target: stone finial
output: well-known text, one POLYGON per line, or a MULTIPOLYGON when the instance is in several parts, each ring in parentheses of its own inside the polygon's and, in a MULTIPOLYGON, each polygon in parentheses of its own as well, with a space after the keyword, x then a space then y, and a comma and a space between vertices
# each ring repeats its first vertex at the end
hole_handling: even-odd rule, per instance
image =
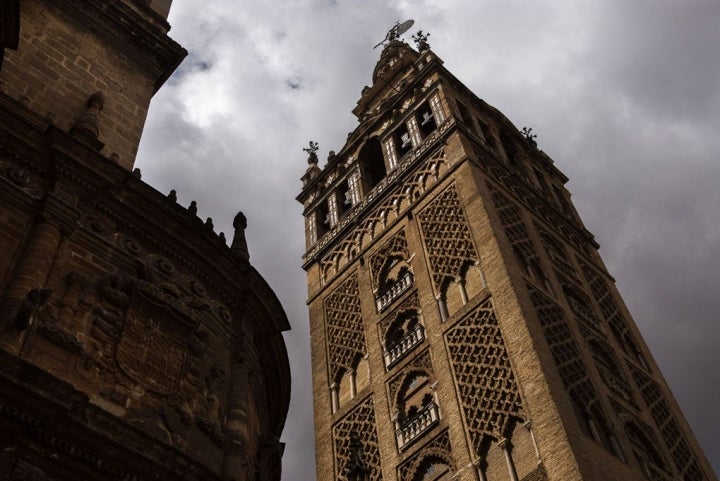
POLYGON ((195 215, 197 214, 197 202, 194 200, 192 200, 187 210, 190 214, 195 215))
POLYGON ((139 168, 135 168, 132 172, 133 176, 139 180, 141 179, 142 175, 141 171, 139 168))
POLYGON ((318 158, 317 153, 319 147, 317 142, 310 140, 308 146, 302 149, 304 152, 308 153, 308 157, 307 161, 310 167, 317 166, 318 162, 318 158))
POLYGON ((211 229, 215 228, 214 227, 213 221, 211 217, 209 217, 206 219, 205 226, 211 229))
POLYGON ((424 33, 420 29, 416 34, 412 36, 412 38, 416 45, 417 50, 421 53, 426 51, 430 49, 430 45, 428 41, 428 37, 430 36, 430 33, 424 33))
POLYGON ((175 189, 172 189, 167 196, 169 201, 175 203, 177 202, 177 194, 175 189))
POLYGON ((245 216, 241 211, 235 217, 233 221, 233 226, 235 230, 231 246, 231 252, 236 258, 249 263, 249 252, 245 235, 245 230, 247 227, 247 220, 245 216))
MULTIPOLYGON (((92 94, 88 99, 85 110, 73 127, 71 131, 72 135, 87 141, 97 148, 99 133, 99 113, 103 109, 105 101, 104 95, 99 91, 92 94)), ((102 148, 102 143, 99 148, 102 148)))

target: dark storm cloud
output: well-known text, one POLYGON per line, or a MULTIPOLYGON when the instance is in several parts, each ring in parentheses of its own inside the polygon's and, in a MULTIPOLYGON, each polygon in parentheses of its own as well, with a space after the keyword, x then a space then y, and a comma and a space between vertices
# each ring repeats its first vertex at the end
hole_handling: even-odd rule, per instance
POLYGON ((314 480, 311 383, 305 279, 299 265, 304 246, 301 206, 294 201, 306 164, 301 149, 311 139, 320 142, 322 160, 329 150, 338 150, 357 123, 351 112, 363 86, 368 84, 381 49, 371 49, 397 20, 416 19, 413 30, 431 31, 430 44, 449 69, 482 98, 505 113, 519 127, 528 125, 538 134, 539 145, 571 179, 568 186, 585 223, 601 244, 601 253, 710 461, 720 469, 720 416, 715 408, 720 402, 718 305, 717 286, 720 282, 720 66, 720 3, 715 1, 617 0, 497 1, 428 0, 388 2, 267 1, 257 2, 175 0, 171 12, 172 36, 191 52, 189 59, 154 98, 138 161, 144 179, 163 192, 176 187, 181 205, 197 199, 201 218, 212 216, 217 230, 232 238, 231 220, 238 209, 246 212, 251 261, 266 278, 285 307, 294 330, 285 335, 291 362, 293 385, 291 408, 285 430, 284 481, 314 480))

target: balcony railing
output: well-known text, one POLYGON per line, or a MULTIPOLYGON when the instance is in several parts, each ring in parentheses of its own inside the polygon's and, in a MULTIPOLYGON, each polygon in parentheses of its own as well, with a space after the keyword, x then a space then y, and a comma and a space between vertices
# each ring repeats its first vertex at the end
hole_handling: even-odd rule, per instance
POLYGON ((418 324, 411 331, 406 334, 397 342, 387 349, 384 353, 385 364, 387 369, 391 367, 401 359, 416 346, 422 342, 425 338, 423 325, 418 324))
POLYGON ((432 402, 424 407, 422 411, 406 422, 396 431, 396 436, 399 449, 402 450, 432 427, 439 422, 439 411, 437 405, 432 402))
POLYGON ((413 284, 413 277, 412 273, 408 271, 394 283, 380 296, 376 300, 377 311, 381 312, 385 309, 396 299, 406 291, 413 284))

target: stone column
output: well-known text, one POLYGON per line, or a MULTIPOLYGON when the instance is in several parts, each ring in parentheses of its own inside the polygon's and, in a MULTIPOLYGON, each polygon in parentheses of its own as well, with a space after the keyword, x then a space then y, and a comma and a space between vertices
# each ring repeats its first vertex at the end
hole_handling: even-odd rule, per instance
POLYGON ((468 302, 468 297, 467 292, 465 286, 465 279, 461 277, 457 277, 455 281, 458 287, 463 305, 466 305, 468 302))
POLYGON ((334 382, 330 385, 331 394, 332 406, 332 413, 338 412, 339 407, 338 384, 334 382))
POLYGON ((449 316, 446 304, 444 299, 441 294, 436 297, 437 304, 441 319, 441 322, 446 322, 449 316))
POLYGON ((232 356, 230 368, 230 385, 226 431, 225 456, 223 470, 223 481, 252 481, 250 470, 252 462, 250 458, 247 427, 248 423, 247 414, 248 390, 250 385, 248 377, 248 370, 246 357, 242 351, 242 343, 238 343, 232 356))
POLYGON ((480 481, 487 481, 487 478, 485 474, 486 464, 487 463, 483 460, 485 459, 480 458, 473 463, 475 467, 480 481))
POLYGON ((511 481, 519 481, 519 480, 511 453, 511 446, 509 440, 503 439, 497 444, 502 450, 505 457, 510 478, 511 481))
POLYGON ((67 231, 72 227, 79 216, 79 211, 52 194, 48 192, 45 202, 29 235, 23 251, 17 263, 12 277, 0 301, 0 328, 22 331, 27 327, 34 310, 40 307, 39 303, 46 301, 49 293, 41 291, 44 287, 59 249, 63 231, 67 231))
POLYGON ((357 371, 356 369, 352 369, 351 371, 350 369, 350 394, 352 400, 356 397, 357 393, 356 379, 357 371))

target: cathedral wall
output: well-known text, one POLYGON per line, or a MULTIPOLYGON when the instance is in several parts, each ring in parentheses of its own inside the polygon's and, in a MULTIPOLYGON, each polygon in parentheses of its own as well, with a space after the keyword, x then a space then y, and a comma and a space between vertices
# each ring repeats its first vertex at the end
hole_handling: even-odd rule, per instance
MULTIPOLYGON (((290 397, 287 359, 279 330, 287 329, 287 320, 268 286, 249 264, 235 257, 225 241, 189 211, 86 148, 77 150, 89 158, 74 159, 59 155, 51 160, 40 153, 41 141, 29 149, 3 130, 0 139, 10 155, 0 160, 0 246, 3 250, 0 297, 0 354, 5 364, 0 373, 4 390, 12 381, 33 392, 33 402, 56 411, 54 421, 42 426, 54 430, 67 413, 42 397, 57 389, 73 392, 74 409, 90 410, 114 426, 110 429, 80 421, 81 438, 100 437, 99 444, 82 449, 72 446, 70 437, 63 438, 76 459, 91 449, 108 470, 111 463, 99 450, 128 449, 144 459, 144 466, 128 466, 129 471, 160 465, 182 479, 220 479, 223 475, 238 476, 238 469, 253 477, 256 467, 267 480, 279 475, 281 451, 277 442, 290 397), (234 465, 226 468, 229 444, 234 465), (64 173, 49 180, 46 171, 64 173), (104 190, 115 179, 116 191, 104 190), (79 164, 93 161, 94 170, 79 164), (181 466, 192 466, 184 474, 181 466)), ((0 448, 13 448, 26 460, 47 447, 42 439, 0 438, 0 448)), ((15 406, 21 421, 34 418, 24 405, 15 406)), ((3 410, 0 420, 3 429, 12 424, 3 410)), ((81 457, 71 472, 88 469, 81 457)), ((56 470, 52 463, 42 469, 56 470)), ((3 403, 11 401, 1 392, 3 403)))

